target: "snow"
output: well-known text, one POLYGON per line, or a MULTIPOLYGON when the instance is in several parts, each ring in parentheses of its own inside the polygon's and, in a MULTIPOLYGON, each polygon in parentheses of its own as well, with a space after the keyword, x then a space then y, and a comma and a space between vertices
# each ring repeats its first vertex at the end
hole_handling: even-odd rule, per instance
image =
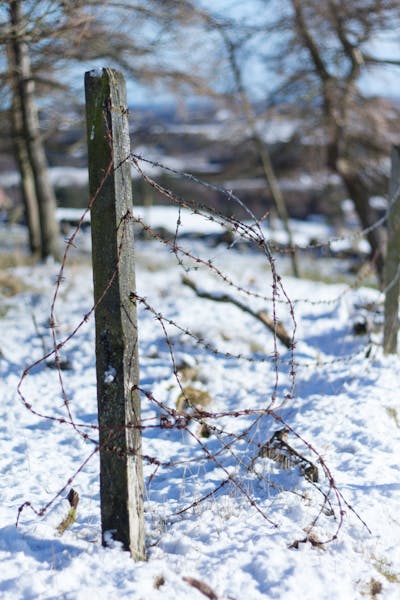
MULTIPOLYGON (((134 206, 135 218, 142 221, 154 230, 162 230, 178 237, 187 236, 221 235, 221 226, 216 222, 185 208, 166 206, 149 205, 147 206, 134 206), (179 220, 179 228, 176 227, 179 220)), ((330 248, 337 252, 349 249, 353 247, 367 255, 370 250, 369 243, 364 239, 356 235, 348 237, 349 230, 345 231, 342 238, 334 238, 332 228, 323 220, 301 220, 291 219, 290 226, 293 239, 299 247, 307 247, 311 243, 323 243, 326 239, 331 239, 330 248)), ((272 243, 289 244, 288 234, 282 222, 278 218, 271 221, 267 220, 261 223, 261 229, 266 238, 272 243)), ((56 211, 57 221, 77 224, 82 216, 82 209, 58 207, 56 211)), ((82 217, 85 224, 90 223, 90 210, 82 217)), ((355 224, 351 224, 352 229, 355 224)))
MULTIPOLYGON (((243 138, 243 124, 239 122, 239 127, 226 122, 226 118, 223 111, 217 114, 218 121, 213 123, 191 124, 186 123, 178 124, 170 124, 167 128, 168 132, 172 134, 187 134, 203 136, 209 140, 219 141, 223 139, 243 138)), ((286 118, 276 118, 267 124, 259 124, 259 133, 264 140, 270 144, 274 144, 282 142, 288 142, 293 136, 299 128, 301 123, 299 120, 286 118)), ((246 133, 251 134, 251 130, 246 133)))
MULTIPOLYGON (((49 174, 51 183, 56 186, 61 188, 63 187, 76 186, 78 187, 87 185, 88 181, 88 171, 86 167, 85 168, 58 166, 49 168, 49 174)), ((18 171, 8 171, 0 174, 0 186, 7 188, 19 185, 20 177, 18 171)))
MULTIPOLYGON (((64 221, 74 223, 78 223, 82 217, 82 213, 83 213, 82 209, 71 208, 65 207, 58 207, 56 210, 56 218, 58 222, 64 221)), ((83 218, 83 222, 88 223, 90 222, 90 210, 84 214, 83 218)))
POLYGON ((137 206, 135 209, 135 217, 141 219, 149 226, 153 229, 164 229, 174 234, 177 229, 177 221, 179 221, 178 235, 189 234, 221 234, 221 228, 218 224, 198 215, 187 209, 183 208, 179 209, 174 207, 166 206, 137 206))
MULTIPOLYGON (((144 454, 172 465, 159 467, 144 461, 147 562, 135 563, 116 541, 101 546, 98 455, 95 451, 97 417, 93 317, 88 318, 59 353, 71 368, 59 372, 39 361, 21 380, 24 370, 52 347, 49 316, 60 266, 53 264, 12 268, 9 272, 27 285, 21 293, 0 299, 0 469, 2 476, 0 491, 0 597, 5 600, 119 598, 134 600, 205 598, 190 578, 208 585, 218 599, 351 600, 374 598, 394 600, 400 597, 400 468, 398 459, 400 438, 399 356, 384 357, 381 350, 382 298, 377 290, 282 277, 283 287, 292 304, 292 311, 281 293, 276 304, 277 315, 290 333, 295 329, 294 366, 290 352, 278 340, 279 368, 275 371, 273 335, 259 321, 230 304, 202 299, 181 282, 182 266, 168 248, 153 240, 136 242, 137 283, 139 323, 141 387, 173 410, 180 391, 169 352, 172 348, 176 366, 185 365, 195 373, 193 385, 208 392, 214 400, 209 410, 221 416, 206 420, 218 429, 208 438, 198 438, 194 419, 187 429, 145 427, 143 431, 144 454), (290 429, 288 443, 319 469, 319 483, 309 482, 297 468, 282 469, 276 461, 256 454, 283 423, 271 415, 255 413, 268 407, 273 396, 277 414, 290 429), (55 529, 68 512, 67 495, 71 485, 80 495, 76 521, 61 537, 55 529), (351 326, 361 314, 370 322, 370 333, 356 337, 351 326), (86 440, 68 423, 65 395, 74 421, 90 436, 86 440), (170 347, 154 313, 146 309, 146 303, 164 316, 170 347), (49 505, 40 517, 30 507, 38 511, 49 505), (208 450, 216 459, 204 459, 208 450), (188 328, 194 337, 182 334, 188 328)), ((255 309, 272 311, 271 297, 271 271, 262 254, 247 248, 210 247, 199 240, 184 240, 185 248, 198 254, 206 263, 192 264, 187 256, 180 257, 199 288, 213 293, 226 292, 255 309), (206 267, 209 261, 232 282, 256 295, 243 294, 206 267)), ((92 277, 87 258, 75 259, 66 267, 54 311, 57 341, 66 339, 89 312, 92 304, 92 277)), ((143 424, 158 424, 162 409, 143 395, 143 424)), ((167 215, 160 212, 151 223, 167 222, 167 215)), ((87 231, 75 243, 87 247, 87 231)), ((111 364, 103 376, 113 377, 111 364)), ((306 239, 306 224, 299 233, 306 239)))
POLYGON ((109 366, 104 374, 104 382, 108 384, 112 383, 115 379, 116 375, 116 370, 114 367, 110 366, 109 366))
POLYGON ((261 136, 267 144, 272 144, 282 142, 289 142, 292 137, 301 129, 302 125, 301 121, 296 119, 291 119, 286 117, 284 118, 276 118, 273 122, 260 124, 258 128, 261 136))

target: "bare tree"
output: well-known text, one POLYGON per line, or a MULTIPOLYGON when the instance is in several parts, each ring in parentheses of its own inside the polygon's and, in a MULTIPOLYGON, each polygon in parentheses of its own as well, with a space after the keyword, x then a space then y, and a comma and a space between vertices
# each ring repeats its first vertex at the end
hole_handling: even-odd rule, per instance
MULTIPOLYGON (((271 80, 275 69, 281 95, 301 108, 309 126, 322 131, 326 166, 338 174, 354 203, 363 227, 368 228, 368 237, 379 276, 383 271, 383 232, 373 226, 375 215, 368 201, 379 181, 385 176, 382 159, 389 155, 389 146, 394 141, 392 122, 385 112, 383 103, 365 95, 360 85, 363 73, 383 64, 398 65, 393 56, 386 59, 372 55, 371 44, 379 35, 386 34, 400 24, 400 6, 397 0, 286 0, 260 0, 248 6, 238 1, 242 12, 257 6, 257 12, 250 25, 234 14, 217 14, 214 6, 207 9, 197 0, 149 0, 145 3, 138 0, 77 0, 66 2, 55 0, 10 0, 0 4, 0 44, 8 48, 9 73, 3 79, 12 90, 14 127, 18 164, 24 180, 24 196, 31 229, 31 249, 37 248, 33 188, 39 205, 39 187, 43 198, 39 221, 46 219, 43 207, 48 207, 50 215, 55 207, 46 183, 43 141, 39 133, 35 96, 43 91, 51 94, 56 87, 66 89, 69 83, 52 77, 55 69, 90 59, 96 64, 101 59, 139 80, 152 83, 161 78, 173 87, 208 94, 226 91, 229 78, 242 107, 242 111, 261 158, 265 174, 284 217, 286 212, 265 142, 259 136, 241 61, 247 45, 242 40, 257 40, 260 45, 250 51, 265 55, 266 80, 271 80), (224 72, 217 71, 221 59, 221 39, 224 45, 224 72), (219 74, 218 85, 206 72, 206 67, 219 74)), ((52 237, 55 229, 42 223, 41 236, 45 237, 42 256, 53 252, 52 237)))
MULTIPOLYGON (((155 49, 168 25, 168 16, 161 0, 150 0, 145 8, 140 1, 90 0, 72 0, 68 2, 57 0, 8 0, 0 4, 0 43, 8 66, 0 76, 1 83, 10 90, 10 120, 13 132, 15 156, 21 179, 21 188, 29 234, 31 253, 44 259, 49 256, 58 257, 58 225, 55 218, 56 198, 49 178, 44 139, 40 126, 37 100, 41 96, 50 96, 61 90, 66 94, 71 87, 68 75, 61 77, 58 69, 68 70, 68 66, 91 60, 96 65, 100 59, 121 68, 126 72, 153 82, 161 73, 155 61, 145 60, 155 54, 155 49), (151 19, 152 27, 146 27, 151 19), (131 24, 135 25, 133 36, 131 24)), ((171 79, 179 75, 177 71, 165 68, 164 76, 171 79)))
MULTIPOLYGON (((367 95, 362 88, 362 76, 386 65, 400 66, 400 61, 393 56, 383 57, 373 55, 373 42, 397 32, 400 25, 400 4, 397 0, 257 0, 248 4, 231 2, 229 12, 214 5, 207 8, 197 0, 165 0, 165 5, 180 23, 186 37, 185 26, 196 21, 199 27, 198 38, 203 42, 213 29, 223 37, 227 61, 221 60, 220 78, 228 79, 227 63, 248 124, 255 133, 254 139, 263 162, 264 170, 280 212, 285 218, 285 209, 275 175, 269 160, 268 149, 257 134, 252 107, 240 64, 244 53, 249 51, 264 56, 265 74, 264 81, 266 101, 292 103, 311 132, 318 132, 323 164, 332 172, 338 175, 353 202, 371 247, 371 257, 375 264, 378 277, 382 282, 384 259, 384 229, 374 226, 376 214, 369 200, 388 178, 387 159, 399 133, 399 121, 392 108, 380 98, 367 95), (269 90, 267 85, 272 79, 276 82, 269 90)), ((400 57, 399 35, 392 40, 400 57)), ((222 59, 223 53, 216 42, 213 49, 222 59)), ((199 77, 205 64, 204 57, 197 72, 199 77)))
MULTIPOLYGON (((69 2, 35 0, 29 1, 9 0, 0 6, 0 42, 7 60, 7 68, 1 75, 1 81, 10 91, 10 119, 13 136, 15 156, 20 175, 22 195, 29 234, 30 249, 32 254, 46 260, 48 256, 59 257, 59 229, 55 214, 56 200, 53 188, 50 181, 44 139, 41 129, 37 100, 43 88, 48 93, 51 88, 51 73, 60 55, 67 56, 66 47, 76 48, 67 39, 68 34, 83 33, 89 17, 80 10, 84 3, 79 1, 69 2)), ((59 82, 59 76, 57 86, 62 87, 59 82)))
POLYGON ((272 197, 279 217, 282 222, 288 238, 288 244, 292 251, 291 256, 292 269, 294 276, 299 277, 299 267, 285 200, 275 172, 268 147, 259 131, 257 119, 244 78, 240 59, 247 40, 253 33, 251 28, 243 27, 228 15, 215 14, 213 7, 207 8, 196 0, 165 0, 162 4, 163 20, 172 19, 172 30, 178 30, 175 44, 183 49, 181 63, 186 64, 186 74, 175 72, 174 87, 184 84, 199 94, 208 96, 228 103, 230 107, 234 105, 239 106, 239 111, 243 124, 244 136, 248 134, 257 154, 263 174, 272 197), (201 40, 203 48, 211 48, 207 41, 211 41, 213 52, 209 52, 205 66, 204 51, 199 57, 199 63, 196 68, 188 64, 188 56, 193 56, 193 47, 188 44, 188 40, 201 40), (213 86, 211 71, 220 73, 227 70, 229 74, 220 90, 213 86), (232 89, 227 93, 228 80, 232 81, 232 89), (190 69, 196 75, 189 76, 190 69), (213 56, 218 57, 217 61, 213 60, 213 56))
POLYGON ((15 142, 16 155, 21 177, 22 188, 29 231, 31 252, 35 254, 39 252, 43 260, 49 256, 58 257, 58 228, 55 216, 55 210, 56 202, 53 190, 49 180, 45 153, 40 131, 37 105, 35 99, 35 83, 33 78, 27 37, 28 31, 28 24, 27 19, 23 12, 21 0, 10 0, 8 4, 9 16, 9 37, 7 41, 7 49, 9 68, 9 76, 12 93, 12 106, 11 111, 15 142))
POLYGON ((389 156, 390 146, 393 142, 392 115, 384 111, 384 104, 375 98, 369 97, 362 91, 361 77, 371 66, 400 63, 390 57, 386 60, 372 57, 370 48, 375 38, 389 32, 400 25, 400 6, 397 0, 355 0, 351 3, 344 0, 291 0, 274 24, 275 29, 283 34, 284 47, 275 62, 281 75, 282 88, 285 93, 297 98, 308 111, 308 121, 324 131, 326 165, 340 177, 355 207, 371 247, 371 257, 374 261, 379 279, 383 279, 384 251, 384 237, 382 228, 374 227, 375 215, 369 201, 379 180, 387 176, 383 168, 383 158, 389 156))
POLYGON ((26 221, 28 229, 30 251, 33 256, 40 256, 41 252, 41 235, 39 210, 35 186, 35 182, 24 134, 23 111, 21 104, 21 100, 18 90, 18 74, 17 67, 13 65, 15 59, 13 54, 9 48, 8 53, 8 62, 10 66, 10 84, 12 96, 12 107, 10 111, 11 119, 11 129, 14 147, 14 152, 20 175, 22 196, 26 221))
POLYGON ((291 251, 290 255, 293 275, 299 278, 300 272, 290 222, 285 200, 280 187, 278 179, 275 172, 268 147, 262 138, 258 129, 256 116, 243 80, 243 76, 237 56, 239 47, 224 28, 220 29, 228 54, 228 59, 232 72, 237 93, 239 98, 246 123, 250 131, 251 136, 260 160, 266 182, 269 187, 277 212, 286 232, 288 241, 288 245, 291 251))

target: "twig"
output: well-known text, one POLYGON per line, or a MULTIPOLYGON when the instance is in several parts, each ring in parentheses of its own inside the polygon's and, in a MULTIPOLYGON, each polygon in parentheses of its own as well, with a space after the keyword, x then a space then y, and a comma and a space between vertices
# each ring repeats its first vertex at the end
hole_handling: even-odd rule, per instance
POLYGON ((188 576, 184 576, 182 579, 191 586, 196 589, 200 592, 205 596, 211 600, 218 600, 218 597, 213 589, 206 583, 195 578, 188 576))
POLYGON ((258 320, 271 331, 275 334, 280 341, 289 349, 291 348, 292 342, 291 338, 286 331, 283 325, 279 322, 275 323, 273 319, 263 310, 255 312, 249 307, 228 294, 215 294, 201 290, 200 290, 192 280, 185 275, 182 279, 182 283, 190 288, 201 298, 203 298, 218 302, 226 302, 231 303, 258 320))

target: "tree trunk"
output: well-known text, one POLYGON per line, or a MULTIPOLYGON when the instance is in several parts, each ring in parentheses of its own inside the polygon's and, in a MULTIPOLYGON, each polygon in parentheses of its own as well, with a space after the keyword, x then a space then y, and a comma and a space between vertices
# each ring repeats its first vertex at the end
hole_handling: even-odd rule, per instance
POLYGON ((223 29, 219 29, 227 48, 229 61, 242 107, 243 114, 250 130, 253 142, 258 155, 266 182, 269 187, 277 212, 286 232, 288 241, 288 245, 291 251, 290 257, 291 261, 293 276, 300 277, 300 271, 291 229, 286 203, 279 185, 272 163, 270 154, 268 149, 258 132, 255 114, 244 85, 242 74, 237 59, 235 45, 223 29))
POLYGON ((391 175, 389 189, 390 211, 388 218, 387 229, 387 248, 385 270, 385 305, 384 328, 384 339, 383 346, 385 354, 395 354, 397 351, 399 323, 399 305, 400 283, 399 275, 400 263, 400 195, 399 191, 400 183, 400 146, 393 146, 392 151, 392 162, 391 175))
POLYGON ((382 227, 372 227, 376 220, 374 212, 369 203, 369 194, 358 173, 341 166, 339 160, 339 166, 338 171, 354 204, 355 208, 363 229, 372 228, 367 232, 366 236, 371 248, 371 259, 375 267, 376 273, 380 284, 383 285, 384 279, 385 251, 385 238, 383 232, 382 227))
POLYGON ((15 157, 17 162, 21 180, 21 189, 26 221, 28 229, 30 250, 32 255, 40 255, 41 251, 41 236, 39 211, 35 188, 34 180, 26 144, 22 132, 23 121, 21 107, 19 103, 19 97, 17 93, 14 79, 15 69, 13 66, 11 53, 9 53, 9 64, 12 75, 12 90, 13 96, 11 110, 10 109, 15 157))
POLYGON ((40 132, 38 112, 35 100, 35 86, 32 74, 28 43, 24 38, 24 34, 26 27, 26 21, 22 12, 22 0, 10 0, 9 5, 10 22, 13 33, 10 45, 11 63, 13 67, 13 76, 15 80, 15 92, 17 101, 13 105, 19 107, 22 130, 22 137, 25 147, 22 152, 23 163, 26 169, 21 175, 21 180, 26 182, 27 171, 26 166, 28 162, 33 179, 39 214, 41 238, 41 255, 42 259, 52 256, 58 258, 59 254, 58 241, 59 228, 55 217, 56 202, 54 192, 49 180, 47 162, 40 132))
MULTIPOLYGON (((30 252, 34 257, 38 257, 42 255, 41 232, 39 208, 36 195, 34 179, 26 147, 23 140, 17 134, 15 140, 15 153, 21 180, 21 188, 25 217, 28 230, 30 252)), ((14 114, 16 109, 12 108, 14 114)))

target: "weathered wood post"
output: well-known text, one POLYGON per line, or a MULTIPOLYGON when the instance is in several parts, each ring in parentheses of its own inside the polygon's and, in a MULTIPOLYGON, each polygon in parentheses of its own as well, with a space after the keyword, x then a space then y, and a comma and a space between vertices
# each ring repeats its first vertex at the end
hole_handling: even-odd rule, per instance
POLYGON ((392 354, 397 352, 397 347, 399 323, 400 263, 400 146, 393 146, 392 151, 392 160, 391 175, 389 189, 389 199, 391 207, 387 227, 387 249, 385 269, 385 290, 384 341, 383 345, 385 354, 392 354))
POLYGON ((93 202, 91 208, 92 254, 95 309, 97 392, 100 445, 100 488, 103 543, 107 542, 107 536, 122 542, 135 559, 145 559, 141 430, 134 425, 140 424, 140 399, 136 386, 138 382, 138 357, 136 307, 130 298, 130 292, 135 290, 133 222, 130 217, 133 209, 130 166, 127 160, 130 150, 125 83, 122 73, 106 68, 101 71, 93 71, 85 73, 85 84, 90 196, 93 202))

